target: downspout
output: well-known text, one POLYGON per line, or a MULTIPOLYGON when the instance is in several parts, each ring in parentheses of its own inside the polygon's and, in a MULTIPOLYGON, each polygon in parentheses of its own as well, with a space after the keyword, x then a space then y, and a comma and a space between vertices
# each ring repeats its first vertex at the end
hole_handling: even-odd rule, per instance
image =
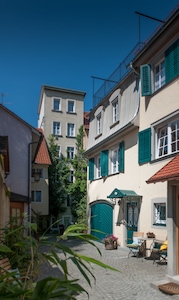
POLYGON ((32 163, 34 162, 31 162, 31 146, 34 144, 38 144, 36 152, 37 155, 38 150, 43 138, 42 134, 38 142, 30 142, 28 145, 28 221, 31 222, 31 171, 32 163))

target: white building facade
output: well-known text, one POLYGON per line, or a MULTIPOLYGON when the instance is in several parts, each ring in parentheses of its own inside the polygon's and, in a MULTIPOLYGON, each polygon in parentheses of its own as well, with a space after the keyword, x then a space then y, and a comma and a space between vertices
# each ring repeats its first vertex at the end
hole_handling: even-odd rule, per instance
MULTIPOLYGON (((136 47, 132 53, 131 60, 126 61, 129 57, 124 61, 129 68, 117 81, 112 90, 102 97, 100 101, 96 102, 93 109, 89 114, 90 120, 89 139, 86 153, 89 159, 88 174, 88 206, 89 226, 93 234, 101 240, 108 234, 112 233, 118 237, 121 245, 126 245, 128 239, 132 237, 133 231, 148 232, 153 232, 158 239, 165 240, 168 234, 168 219, 167 182, 160 182, 156 184, 147 184, 147 180, 175 156, 179 151, 179 21, 179 10, 176 9, 146 43, 136 47), (99 230, 99 233, 92 230, 99 230)), ((102 89, 95 94, 96 99, 102 89)), ((123 67, 121 63, 118 71, 123 67)), ((110 76, 109 80, 115 78, 110 76)))
MULTIPOLYGON (((42 129, 47 142, 48 144, 50 135, 53 135, 55 138, 55 142, 58 147, 59 151, 59 157, 62 155, 69 158, 73 159, 76 153, 76 138, 79 129, 82 124, 83 126, 84 110, 84 100, 86 93, 81 91, 66 89, 58 87, 48 86, 44 85, 41 89, 38 111, 39 116, 38 121, 38 128, 42 129)), ((63 224, 65 228, 73 221, 73 217, 71 213, 70 204, 71 199, 69 197, 64 205, 65 209, 66 208, 65 212, 60 214, 61 223, 63 224)), ((73 170, 71 170, 71 175, 69 179, 71 181, 75 180, 73 177, 73 170)), ((52 224, 56 221, 52 215, 52 224)), ((57 227, 57 223, 55 226, 57 227)))

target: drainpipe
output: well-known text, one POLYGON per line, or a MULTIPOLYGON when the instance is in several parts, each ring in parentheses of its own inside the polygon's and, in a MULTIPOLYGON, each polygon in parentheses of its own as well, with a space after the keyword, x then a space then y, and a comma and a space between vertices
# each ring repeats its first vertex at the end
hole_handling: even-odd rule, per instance
POLYGON ((31 159, 31 146, 34 144, 38 144, 36 151, 37 154, 38 150, 43 138, 42 134, 38 142, 30 142, 28 145, 28 221, 31 222, 31 199, 30 201, 31 197, 31 169, 33 161, 32 163, 31 159))

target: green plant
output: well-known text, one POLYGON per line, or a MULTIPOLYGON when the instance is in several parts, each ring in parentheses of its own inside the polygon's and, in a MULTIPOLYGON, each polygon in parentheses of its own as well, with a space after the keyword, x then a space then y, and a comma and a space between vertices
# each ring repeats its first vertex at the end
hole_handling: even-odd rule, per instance
POLYGON ((104 245, 105 244, 109 244, 115 242, 117 242, 118 238, 116 237, 112 234, 111 235, 107 235, 103 240, 104 245))
MULTIPOLYGON (((0 252, 3 256, 8 254, 11 259, 14 255, 18 257, 19 253, 25 251, 21 248, 28 245, 28 255, 31 257, 27 268, 26 265, 26 272, 29 276, 30 279, 23 282, 16 278, 15 274, 12 273, 0 274, 0 299, 6 300, 7 299, 25 300, 29 299, 34 300, 63 299, 71 300, 75 299, 76 295, 82 292, 86 292, 80 284, 78 279, 72 280, 69 279, 68 266, 68 261, 71 260, 81 273, 88 283, 90 286, 91 284, 90 275, 95 279, 95 277, 91 271, 89 265, 91 263, 95 264, 103 268, 107 268, 118 272, 118 270, 90 257, 82 255, 74 251, 62 243, 60 239, 66 239, 70 237, 77 238, 95 247, 97 251, 101 254, 99 249, 94 242, 98 240, 91 235, 80 233, 87 229, 85 225, 71 225, 67 228, 62 236, 57 236, 56 242, 52 242, 45 236, 45 232, 38 242, 30 235, 24 237, 23 235, 19 234, 21 237, 21 241, 15 241, 13 235, 19 231, 20 234, 22 228, 30 233, 36 230, 36 229, 34 224, 27 223, 25 227, 21 226, 8 232, 8 246, 6 245, 7 239, 7 235, 3 241, 1 239, 0 252), (34 272, 36 272, 36 266, 40 266, 44 262, 48 262, 52 263, 61 269, 63 273, 63 277, 53 278, 55 277, 48 276, 44 279, 38 281, 34 283, 33 281, 34 277, 34 272), (40 251, 40 245, 46 245, 50 247, 48 253, 44 253, 40 251), (59 258, 56 249, 61 250, 64 254, 64 259, 59 258), (13 278, 14 284, 8 280, 9 277, 13 278)), ((17 266, 19 268, 18 263, 17 266)))

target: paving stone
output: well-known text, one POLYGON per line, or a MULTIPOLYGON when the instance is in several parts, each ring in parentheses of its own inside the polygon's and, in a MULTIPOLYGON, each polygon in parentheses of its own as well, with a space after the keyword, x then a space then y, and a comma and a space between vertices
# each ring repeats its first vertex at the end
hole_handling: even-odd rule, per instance
MULTIPOLYGON (((160 300, 171 299, 171 296, 164 294, 154 284, 166 279, 167 269, 167 265, 163 265, 153 264, 153 260, 147 260, 142 258, 130 257, 128 259, 128 249, 124 247, 120 247, 116 250, 105 250, 103 243, 94 243, 100 249, 102 256, 100 256, 96 248, 86 243, 82 243, 75 240, 71 240, 69 241, 63 242, 79 253, 99 260, 106 264, 116 268, 119 272, 108 270, 95 265, 91 265, 91 270, 96 278, 96 283, 91 276, 91 287, 90 287, 74 264, 69 259, 68 265, 70 276, 70 278, 80 278, 80 284, 86 289, 89 294, 89 299, 92 300, 119 300, 117 299, 134 300, 160 300)), ((76 297, 77 300, 87 300, 88 296, 84 293, 76 297)), ((179 299, 179 296, 172 296, 172 300, 179 299)), ((58 254, 61 258, 64 255, 59 251, 58 254)))

